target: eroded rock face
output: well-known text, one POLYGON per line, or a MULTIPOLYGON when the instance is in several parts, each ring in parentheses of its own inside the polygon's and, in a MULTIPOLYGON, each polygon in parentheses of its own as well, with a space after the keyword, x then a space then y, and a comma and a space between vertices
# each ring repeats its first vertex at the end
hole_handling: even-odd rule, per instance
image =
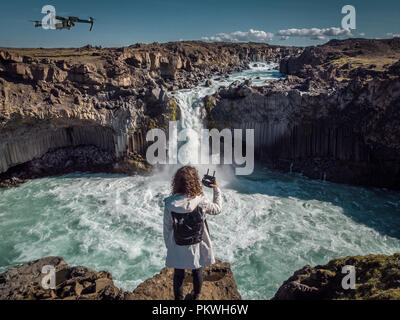
MULTIPOLYGON (((369 73, 364 74, 365 67, 356 68, 357 72, 341 74, 351 78, 341 79, 330 76, 324 77, 324 71, 320 67, 330 57, 331 67, 335 65, 334 59, 344 59, 328 45, 316 48, 308 48, 300 56, 288 58, 301 66, 292 70, 295 75, 289 75, 284 79, 269 81, 262 87, 253 87, 247 83, 234 83, 228 88, 222 88, 212 97, 206 97, 205 104, 209 128, 231 128, 254 129, 256 158, 267 162, 273 167, 287 171, 300 172, 309 177, 343 183, 394 188, 400 188, 400 108, 400 76, 397 70, 399 61, 386 57, 391 62, 380 71, 375 71, 373 79, 369 73)), ((400 58, 400 49, 396 42, 382 41, 382 47, 391 45, 390 58, 395 51, 400 58)), ((356 61, 370 61, 363 55, 350 57, 356 61)), ((356 46, 356 40, 352 41, 348 40, 343 43, 356 46)))
MULTIPOLYGON (((173 270, 165 267, 160 273, 142 283, 132 293, 115 287, 111 273, 104 271, 97 272, 84 266, 71 267, 60 257, 47 257, 14 267, 0 275, 0 300, 35 300, 39 299, 80 300, 173 300, 172 281, 173 270), (56 289, 43 289, 42 280, 45 275, 42 271, 43 266, 54 266, 56 274, 56 289)), ((200 299, 224 300, 229 299, 241 299, 229 264, 217 261, 214 265, 204 268, 204 280, 203 291, 200 299)), ((190 293, 192 289, 188 273, 185 280, 184 293, 190 293)))
MULTIPOLYGON (((0 182, 0 187, 6 187, 15 186, 31 179, 75 172, 108 172, 113 173, 117 171, 114 154, 111 152, 97 147, 93 145, 78 145, 80 146, 62 147, 48 150, 43 156, 34 159, 12 168, 6 174, 2 174, 4 179, 0 182)), ((138 168, 143 160, 142 161, 131 167, 138 168)), ((123 174, 128 172, 119 171, 123 174)))
POLYGON ((0 174, 13 167, 40 157, 53 148, 75 147, 81 145, 92 145, 111 153, 117 162, 126 155, 128 146, 132 146, 133 151, 143 156, 146 147, 145 134, 149 128, 166 128, 169 121, 179 119, 179 108, 166 92, 197 85, 213 75, 242 70, 248 66, 248 62, 255 59, 278 61, 285 55, 294 52, 294 48, 284 48, 262 44, 214 44, 216 43, 188 42, 143 45, 139 44, 128 47, 113 49, 104 49, 88 46, 76 49, 0 49, 0 174))
POLYGON ((97 272, 83 266, 71 267, 60 257, 47 257, 18 266, 17 266, 0 275, 0 299, 5 300, 26 300, 49 299, 57 299, 74 300, 79 299, 102 300, 116 300, 125 299, 126 292, 115 287, 110 273, 103 271, 97 272), (45 274, 42 274, 42 268, 47 265, 54 266, 56 273, 56 289, 44 289, 42 285, 42 280, 45 274))
POLYGON ((400 38, 376 40, 372 39, 358 39, 332 40, 323 45, 308 47, 296 54, 288 56, 281 60, 280 65, 280 71, 284 74, 298 76, 302 78, 309 78, 320 83, 320 85, 327 84, 331 86, 338 85, 338 82, 345 82, 358 77, 368 80, 380 75, 383 71, 387 71, 391 65, 400 59, 400 38))
POLYGON ((372 300, 379 299, 400 300, 400 253, 392 255, 373 255, 349 257, 332 260, 327 265, 312 267, 308 265, 299 270, 295 271, 293 275, 281 285, 272 300, 308 300, 339 299, 343 300, 354 299, 372 300), (342 279, 348 273, 342 273, 342 268, 347 265, 354 266, 356 274, 356 288, 344 290, 342 286, 342 279))

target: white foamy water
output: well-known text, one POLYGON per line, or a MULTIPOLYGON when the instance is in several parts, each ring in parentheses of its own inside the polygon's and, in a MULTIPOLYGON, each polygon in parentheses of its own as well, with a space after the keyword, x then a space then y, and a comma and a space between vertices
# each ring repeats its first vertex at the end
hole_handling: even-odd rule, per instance
MULTIPOLYGON (((272 297, 280 285, 296 270, 307 264, 325 264, 331 259, 344 256, 377 253, 389 254, 400 251, 400 193, 381 189, 368 189, 307 179, 297 175, 277 173, 260 167, 250 176, 235 177, 230 167, 217 168, 217 175, 223 196, 223 211, 221 215, 208 218, 213 244, 217 258, 231 263, 240 293, 247 299, 264 299, 272 297)), ((163 266, 166 253, 162 237, 163 199, 170 194, 170 182, 176 166, 169 169, 161 168, 149 177, 100 174, 75 174, 35 180, 15 188, 0 190, 0 272, 12 266, 49 255, 60 255, 71 265, 84 265, 97 270, 111 271, 117 285, 125 289, 132 290, 141 282, 159 272, 163 266)), ((197 106, 203 96, 211 93, 224 81, 227 85, 235 79, 261 77, 257 81, 278 77, 278 73, 267 64, 262 71, 259 67, 240 73, 232 75, 230 79, 214 83, 212 88, 203 87, 177 92, 176 98, 183 109, 182 127, 202 129, 201 108, 197 106)), ((212 194, 208 189, 204 191, 211 200, 212 194)), ((204 173, 206 167, 199 167, 200 174, 204 173)))

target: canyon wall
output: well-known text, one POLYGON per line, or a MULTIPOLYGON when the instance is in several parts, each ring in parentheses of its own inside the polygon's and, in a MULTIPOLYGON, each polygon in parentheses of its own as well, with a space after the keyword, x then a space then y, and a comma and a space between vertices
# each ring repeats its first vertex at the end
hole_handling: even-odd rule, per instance
MULTIPOLYGON (((170 96, 169 92, 198 85, 213 75, 224 76, 229 73, 246 69, 249 62, 258 60, 279 62, 284 79, 266 82, 264 86, 256 88, 249 83, 235 84, 230 88, 223 88, 205 102, 209 128, 255 128, 255 150, 257 158, 273 167, 289 171, 301 172, 309 177, 340 182, 399 188, 399 175, 400 125, 399 107, 400 39, 382 40, 351 39, 341 41, 333 40, 322 46, 303 48, 270 46, 266 44, 208 43, 195 41, 159 44, 136 44, 129 47, 104 49, 90 46, 74 49, 0 49, 0 174, 5 174, 12 168, 39 158, 57 148, 67 148, 73 153, 76 147, 84 145, 94 146, 114 159, 114 164, 127 158, 129 165, 143 164, 146 148, 145 133, 152 128, 167 129, 168 121, 180 119, 180 108, 170 96)), ((54 154, 68 155, 67 151, 54 154)))
POLYGON ((111 129, 99 126, 92 126, 86 125, 52 129, 46 127, 41 130, 32 130, 20 136, 14 132, 14 136, 12 136, 4 143, 0 147, 0 172, 4 172, 13 166, 30 161, 45 154, 48 150, 64 147, 71 147, 83 145, 93 145, 114 155, 123 150, 123 141, 114 141, 114 135, 111 129))
POLYGON ((180 111, 174 100, 169 97, 168 91, 196 86, 214 74, 222 75, 247 68, 249 61, 256 60, 280 61, 283 57, 301 49, 271 46, 264 44, 245 44, 190 42, 160 44, 137 44, 129 47, 104 49, 90 46, 76 49, 0 49, 0 174, 16 166, 41 157, 46 153, 58 148, 68 148, 86 145, 94 146, 109 153, 116 161, 125 158, 142 161, 146 148, 145 133, 152 128, 166 129, 168 121, 179 119, 180 111))
MULTIPOLYGON (((395 188, 400 188, 400 82, 399 73, 400 61, 395 59, 380 71, 372 70, 362 65, 350 71, 338 68, 329 73, 325 68, 330 68, 324 58, 331 57, 332 50, 316 48, 316 52, 308 50, 297 56, 300 62, 294 58, 282 59, 281 71, 287 70, 288 60, 292 74, 278 80, 272 80, 259 87, 252 87, 251 82, 235 83, 227 88, 221 88, 214 96, 204 98, 209 128, 231 128, 254 129, 255 143, 254 147, 256 159, 267 163, 272 167, 291 172, 300 172, 309 177, 337 182, 395 188), (296 65, 300 70, 294 71, 296 65), (307 54, 313 56, 306 59, 307 54)), ((394 47, 393 52, 384 51, 385 54, 400 56, 397 42, 382 43, 394 47)), ((347 61, 343 57, 335 58, 347 61)))

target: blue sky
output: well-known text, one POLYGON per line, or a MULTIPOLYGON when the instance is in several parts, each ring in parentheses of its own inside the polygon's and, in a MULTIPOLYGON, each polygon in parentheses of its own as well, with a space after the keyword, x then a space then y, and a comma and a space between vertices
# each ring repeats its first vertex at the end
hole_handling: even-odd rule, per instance
POLYGON ((300 45, 310 45, 322 43, 330 39, 313 40, 307 36, 292 36, 285 40, 276 34, 279 30, 296 29, 307 29, 316 28, 321 30, 332 27, 340 28, 343 15, 340 9, 348 3, 356 7, 356 30, 352 30, 352 34, 357 37, 361 35, 368 38, 387 38, 394 34, 400 34, 400 0, 384 0, 376 1, 364 0, 334 1, 256 0, 203 0, 199 1, 185 0, 111 1, 99 0, 95 1, 71 0, 56 1, 44 0, 22 0, 6 1, 2 0, 0 6, 0 46, 7 47, 78 47, 88 44, 106 46, 124 46, 139 42, 144 43, 186 40, 199 40, 205 37, 219 37, 216 35, 223 33, 228 37, 236 37, 233 32, 240 31, 244 40, 252 29, 254 35, 273 34, 272 40, 264 39, 259 40, 273 44, 300 45), (42 20, 41 7, 48 4, 55 6, 57 15, 87 18, 91 16, 96 19, 93 31, 89 33, 89 25, 79 24, 70 30, 46 30, 35 28, 29 20, 42 20))

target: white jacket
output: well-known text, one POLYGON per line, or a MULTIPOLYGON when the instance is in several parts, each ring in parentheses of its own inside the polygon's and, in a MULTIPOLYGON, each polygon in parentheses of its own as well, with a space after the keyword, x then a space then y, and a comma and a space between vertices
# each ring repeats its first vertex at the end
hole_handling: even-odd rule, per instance
POLYGON ((180 269, 195 269, 215 263, 215 260, 210 237, 206 228, 204 228, 204 236, 202 242, 192 245, 180 246, 175 243, 173 232, 173 222, 171 212, 183 213, 192 212, 199 204, 205 213, 212 215, 216 215, 221 213, 221 206, 222 202, 221 193, 219 188, 214 188, 214 198, 212 203, 204 196, 198 196, 194 198, 188 198, 187 196, 175 194, 169 197, 164 199, 165 204, 163 224, 163 232, 165 244, 167 248, 166 266, 168 267, 180 269))

